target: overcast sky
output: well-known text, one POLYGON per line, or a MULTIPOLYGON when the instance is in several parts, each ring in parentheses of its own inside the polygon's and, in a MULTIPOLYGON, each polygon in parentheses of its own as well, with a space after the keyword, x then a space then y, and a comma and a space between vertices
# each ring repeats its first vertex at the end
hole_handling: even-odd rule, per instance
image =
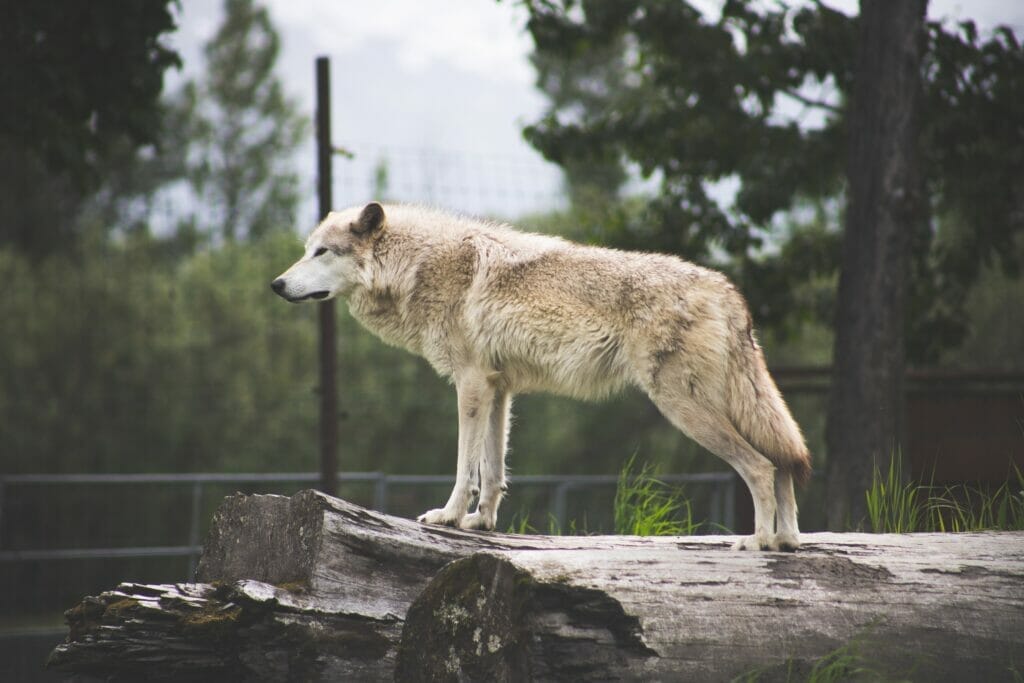
MULTIPOLYGON (((333 0, 264 0, 283 39, 279 72, 288 90, 311 115, 314 107, 314 59, 321 54, 331 57, 334 143, 356 150, 355 161, 336 160, 335 205, 341 206, 370 200, 372 169, 385 160, 390 170, 389 192, 394 199, 431 202, 471 212, 515 216, 531 210, 550 208, 559 202, 560 176, 557 169, 545 163, 521 137, 522 126, 537 119, 544 102, 533 86, 533 73, 528 58, 533 43, 524 29, 525 13, 513 0, 377 0, 370 2, 340 2, 333 0)), ((221 3, 216 0, 183 0, 174 43, 185 59, 184 75, 193 75, 202 68, 201 45, 215 33, 221 17, 221 3)), ((931 0, 929 17, 973 18, 984 28, 1005 22, 1024 34, 1024 3, 1017 0, 931 0)), ((856 0, 837 0, 826 3, 849 13, 856 11, 856 0)), ((313 152, 310 145, 299 162, 308 169, 312 184, 313 152)), ((713 12, 722 2, 703 0, 697 4, 713 12)), ((168 78, 169 89, 180 83, 181 73, 168 78)))

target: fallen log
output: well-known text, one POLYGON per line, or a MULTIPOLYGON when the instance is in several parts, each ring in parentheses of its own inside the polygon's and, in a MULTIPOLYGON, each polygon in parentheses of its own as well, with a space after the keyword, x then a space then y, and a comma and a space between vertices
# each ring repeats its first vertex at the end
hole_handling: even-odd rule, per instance
POLYGON ((322 611, 315 599, 307 600, 300 592, 253 581, 241 581, 230 584, 183 584, 149 585, 125 583, 96 597, 89 596, 65 614, 69 627, 69 638, 49 656, 48 667, 76 674, 74 681, 100 680, 131 681, 153 680, 194 681, 378 680, 391 677, 394 666, 394 645, 400 634, 402 620, 395 617, 376 618, 362 614, 322 611))
POLYGON ((126 583, 69 611, 70 638, 51 655, 51 665, 64 671, 106 678, 198 680, 539 680, 722 680, 757 671, 766 681, 807 670, 828 653, 860 651, 866 663, 882 674, 919 680, 1011 680, 1024 669, 1024 534, 1018 532, 914 535, 804 534, 804 547, 796 554, 733 552, 727 536, 670 538, 521 536, 435 527, 376 513, 310 490, 291 496, 231 496, 216 513, 197 573, 200 583, 150 587, 126 583))
POLYGON ((869 667, 868 679, 940 681, 1019 680, 1024 663, 1024 535, 991 534, 887 536, 811 534, 799 555, 735 553, 703 540, 677 539, 676 547, 578 549, 567 551, 528 550, 478 553, 447 565, 428 585, 407 612, 397 659, 397 680, 413 680, 420 671, 430 680, 728 680, 756 671, 763 680, 802 680, 821 659, 837 652, 853 657, 850 667, 869 667))

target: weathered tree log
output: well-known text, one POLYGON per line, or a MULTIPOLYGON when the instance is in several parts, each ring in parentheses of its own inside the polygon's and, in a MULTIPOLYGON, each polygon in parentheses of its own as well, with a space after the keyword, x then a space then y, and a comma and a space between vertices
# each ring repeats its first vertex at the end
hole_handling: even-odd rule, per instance
POLYGON ((880 676, 893 680, 952 681, 1011 680, 1024 669, 1024 542, 1022 534, 917 535, 889 536, 809 534, 810 547, 796 555, 735 553, 702 539, 678 539, 675 547, 577 549, 568 551, 532 550, 478 553, 447 565, 429 584, 407 613, 398 655, 397 679, 414 679, 417 672, 426 672, 429 680, 727 680, 757 670, 764 679, 801 680, 822 657, 842 648, 880 676))
POLYGON ((143 680, 198 681, 372 680, 390 678, 394 665, 394 643, 400 634, 402 620, 395 617, 376 618, 359 614, 322 611, 315 599, 307 599, 297 587, 278 587, 254 581, 240 581, 230 585, 210 584, 145 585, 125 583, 96 597, 88 597, 66 614, 70 632, 66 643, 57 647, 50 656, 49 667, 77 674, 76 680, 138 681, 143 680))
POLYGON ((200 584, 165 586, 122 585, 69 611, 70 637, 50 658, 54 667, 80 674, 129 679, 366 680, 725 680, 757 670, 768 680, 804 669, 840 647, 857 648, 877 671, 916 680, 1009 680, 1024 669, 1024 533, 888 535, 806 534, 797 554, 743 553, 728 550, 733 538, 720 536, 673 538, 520 536, 434 527, 380 514, 308 490, 292 496, 232 496, 218 509, 199 567, 200 584))

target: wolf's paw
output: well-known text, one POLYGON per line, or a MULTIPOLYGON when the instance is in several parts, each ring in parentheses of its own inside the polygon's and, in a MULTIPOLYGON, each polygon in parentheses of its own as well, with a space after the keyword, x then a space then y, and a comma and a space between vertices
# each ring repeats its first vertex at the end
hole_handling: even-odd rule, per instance
POLYGON ((492 516, 482 514, 478 511, 469 514, 464 517, 459 524, 459 528, 466 529, 491 530, 495 529, 495 521, 492 516))
POLYGON ((794 552, 801 546, 798 533, 778 533, 775 537, 775 543, 777 546, 778 550, 786 552, 794 552))
POLYGON ((738 540, 732 547, 733 550, 738 550, 742 551, 747 550, 777 551, 779 548, 772 534, 760 533, 756 533, 753 535, 744 537, 738 540))
POLYGON ((420 523, 460 527, 460 522, 465 515, 452 514, 447 510, 443 508, 429 510, 417 518, 420 523))

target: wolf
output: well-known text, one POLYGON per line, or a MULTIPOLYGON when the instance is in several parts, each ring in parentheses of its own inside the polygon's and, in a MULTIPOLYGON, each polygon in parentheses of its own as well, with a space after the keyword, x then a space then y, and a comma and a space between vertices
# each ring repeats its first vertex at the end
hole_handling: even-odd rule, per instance
POLYGON ((505 460, 513 395, 529 392, 550 392, 583 399, 599 399, 630 385, 645 392, 671 424, 734 467, 751 491, 754 505, 754 533, 735 542, 735 550, 796 550, 800 545, 794 483, 808 480, 812 463, 803 436, 767 369, 744 298, 724 275, 672 256, 579 245, 558 237, 520 232, 510 226, 418 206, 374 203, 329 213, 307 239, 303 256, 270 284, 273 291, 290 302, 343 298, 355 319, 385 342, 422 356, 456 387, 458 410, 457 480, 445 506, 421 514, 418 521, 470 529, 494 530, 499 503, 507 490, 505 460))

